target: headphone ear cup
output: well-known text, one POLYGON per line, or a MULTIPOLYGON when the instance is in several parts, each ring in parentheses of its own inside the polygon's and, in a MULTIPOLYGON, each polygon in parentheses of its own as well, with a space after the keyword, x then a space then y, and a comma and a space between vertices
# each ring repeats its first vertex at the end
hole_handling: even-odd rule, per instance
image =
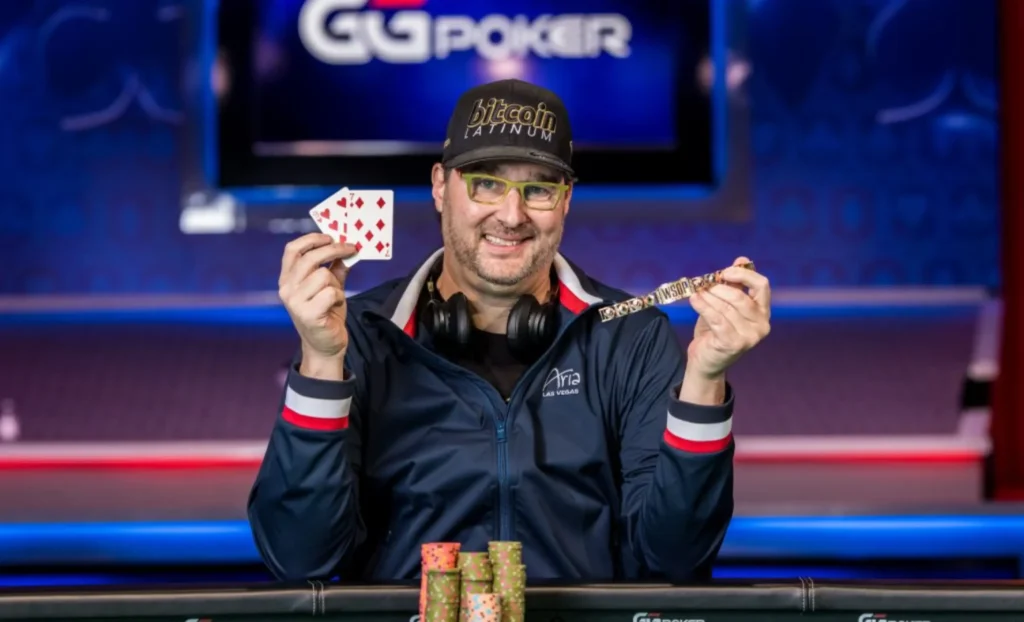
POLYGON ((557 333, 559 324, 559 307, 558 303, 546 303, 539 305, 532 324, 536 341, 545 348, 553 342, 557 333))
POLYGON ((432 299, 427 301, 424 307, 422 318, 428 332, 440 345, 446 346, 464 347, 470 343, 472 326, 468 300, 463 294, 457 293, 446 301, 432 299))
POLYGON ((506 329, 506 335, 510 351, 520 360, 527 361, 537 356, 552 343, 557 330, 558 320, 557 316, 558 308, 553 304, 541 304, 532 296, 524 296, 519 299, 510 312, 506 329))
POLYGON ((521 296, 510 311, 507 322, 506 331, 506 338, 510 349, 514 355, 520 358, 531 350, 530 340, 530 318, 537 305, 536 299, 532 296, 521 296))
POLYGON ((559 322, 559 307, 558 303, 544 303, 538 305, 535 312, 531 317, 531 332, 537 348, 541 350, 546 349, 554 340, 558 330, 559 322))
POLYGON ((429 334, 435 338, 442 337, 447 331, 447 316, 442 302, 431 299, 426 302, 422 319, 429 334))
POLYGON ((449 329, 448 336, 449 340, 461 347, 468 346, 471 340, 472 322, 468 299, 461 292, 453 295, 445 302, 449 319, 449 329))

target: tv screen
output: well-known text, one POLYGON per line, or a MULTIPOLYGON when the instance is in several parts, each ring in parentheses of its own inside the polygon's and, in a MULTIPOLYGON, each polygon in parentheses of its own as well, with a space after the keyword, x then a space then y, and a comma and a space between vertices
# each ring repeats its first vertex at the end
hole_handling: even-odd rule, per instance
POLYGON ((627 0, 481 0, 471 3, 458 0, 221 0, 219 12, 219 53, 224 84, 218 109, 218 160, 221 186, 368 184, 426 184, 428 167, 439 157, 449 115, 460 93, 474 85, 502 78, 520 78, 555 90, 569 108, 579 178, 587 182, 714 184, 712 125, 718 112, 701 74, 712 52, 712 0, 658 0, 642 2, 627 0))

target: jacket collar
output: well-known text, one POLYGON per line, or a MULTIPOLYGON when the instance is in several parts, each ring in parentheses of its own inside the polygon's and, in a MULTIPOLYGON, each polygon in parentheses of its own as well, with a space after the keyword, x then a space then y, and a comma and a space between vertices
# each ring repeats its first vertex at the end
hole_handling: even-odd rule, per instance
MULTIPOLYGON (((433 265, 442 256, 444 248, 435 251, 392 292, 382 305, 380 313, 408 335, 415 337, 417 320, 416 307, 433 265)), ((605 301, 597 293, 593 283, 583 272, 560 254, 556 254, 554 265, 558 282, 558 298, 561 305, 571 312, 578 315, 590 307, 605 301)))

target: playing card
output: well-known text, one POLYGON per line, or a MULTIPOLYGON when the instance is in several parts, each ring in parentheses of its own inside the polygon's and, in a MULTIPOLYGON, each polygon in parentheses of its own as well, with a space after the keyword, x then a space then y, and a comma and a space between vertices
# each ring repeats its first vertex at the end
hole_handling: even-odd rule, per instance
POLYGON ((350 192, 346 186, 333 194, 310 210, 310 215, 316 223, 321 232, 329 235, 337 242, 348 237, 347 224, 347 210, 350 192))
POLYGON ((349 192, 347 221, 348 227, 348 242, 355 245, 358 251, 356 255, 343 261, 348 268, 362 260, 390 260, 394 252, 392 241, 394 192, 390 190, 362 190, 349 192))

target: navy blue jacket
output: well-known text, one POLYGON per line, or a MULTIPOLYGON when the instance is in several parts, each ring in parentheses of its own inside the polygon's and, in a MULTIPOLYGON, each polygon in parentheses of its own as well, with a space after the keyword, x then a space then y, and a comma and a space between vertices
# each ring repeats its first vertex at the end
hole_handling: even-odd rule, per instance
POLYGON ((248 513, 256 544, 269 569, 281 580, 340 578, 376 582, 412 579, 419 575, 421 542, 460 541, 465 550, 485 550, 488 540, 521 540, 524 560, 530 579, 596 581, 661 578, 679 582, 707 579, 733 513, 732 389, 722 406, 691 405, 677 400, 684 367, 683 353, 664 313, 654 308, 602 324, 595 309, 603 303, 630 296, 593 281, 559 255, 556 260, 562 318, 559 336, 547 352, 523 374, 507 403, 487 381, 435 354, 414 309, 438 251, 410 277, 391 281, 349 299, 348 324, 350 338, 344 382, 321 381, 301 376, 293 363, 277 421, 249 500, 248 513))

